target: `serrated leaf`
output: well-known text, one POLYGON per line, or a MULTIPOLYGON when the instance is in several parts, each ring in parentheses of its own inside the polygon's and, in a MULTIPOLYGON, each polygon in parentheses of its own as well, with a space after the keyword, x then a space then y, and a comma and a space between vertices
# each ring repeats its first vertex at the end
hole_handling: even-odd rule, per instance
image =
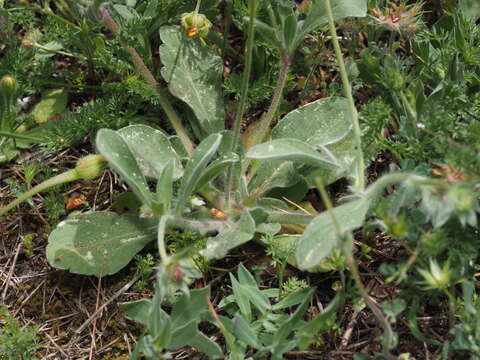
POLYGON ((134 256, 138 252, 148 243, 155 238, 157 225, 155 219, 140 218, 132 215, 120 215, 108 212, 93 212, 80 215, 74 218, 63 221, 50 234, 46 252, 49 263, 54 267, 67 270, 73 273, 87 275, 104 276, 114 274, 127 265, 134 256))
POLYGON ((157 179, 161 174, 163 169, 169 161, 173 161, 174 169, 174 180, 180 179, 183 171, 179 156, 174 149, 167 135, 160 131, 145 125, 131 125, 118 130, 117 132, 127 144, 134 156, 144 176, 157 179))
MULTIPOLYGON (((296 254, 296 260, 300 269, 309 269, 319 264, 323 259, 329 255, 332 250, 338 246, 339 239, 333 222, 329 212, 325 211, 312 220, 305 230, 298 243, 296 254)), ((361 198, 336 207, 332 210, 341 227, 341 232, 346 232, 352 230, 361 226, 364 221, 370 203, 368 199, 361 198)))
POLYGON ((102 129, 98 131, 96 138, 96 145, 97 149, 107 160, 110 166, 121 175, 122 179, 127 183, 139 199, 146 204, 150 204, 152 198, 145 177, 141 171, 137 162, 127 143, 125 141, 118 132, 108 129, 102 129))
POLYGON ((214 259, 219 259, 225 257, 230 250, 252 239, 255 231, 255 222, 249 212, 244 212, 239 221, 235 223, 229 228, 228 228, 215 237, 207 239, 207 244, 205 249, 201 251, 202 256, 209 260, 214 259))
POLYGON ((172 94, 185 102, 191 107, 203 129, 209 134, 223 130, 225 114, 221 84, 221 79, 223 71, 223 61, 213 50, 206 46, 202 46, 197 40, 185 36, 178 26, 165 26, 160 29, 160 37, 164 44, 160 46, 160 57, 164 66, 161 71, 164 78, 169 84, 169 89, 172 94))

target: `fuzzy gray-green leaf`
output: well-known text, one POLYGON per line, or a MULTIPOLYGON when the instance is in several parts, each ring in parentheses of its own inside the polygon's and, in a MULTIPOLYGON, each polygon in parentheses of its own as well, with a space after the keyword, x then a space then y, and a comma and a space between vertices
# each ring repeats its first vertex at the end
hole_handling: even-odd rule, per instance
POLYGON ((246 155, 247 158, 258 160, 283 160, 294 161, 315 166, 335 165, 335 158, 329 158, 318 151, 309 144, 297 139, 289 138, 281 138, 257 145, 250 149, 246 155))
POLYGON ((133 215, 120 215, 109 212, 91 212, 61 222, 50 235, 46 251, 49 263, 56 268, 64 269, 77 274, 101 276, 114 274, 127 265, 134 256, 138 252, 149 242, 156 237, 156 220, 138 217, 133 215))
POLYGON ((167 135, 160 131, 145 125, 131 125, 118 130, 117 133, 124 139, 134 156, 141 170, 146 177, 158 179, 163 169, 170 160, 173 160, 174 170, 174 181, 182 176, 183 171, 179 156, 173 148, 167 135))
POLYGON ((229 228, 213 238, 208 239, 206 248, 200 253, 207 259, 219 259, 224 257, 227 255, 228 251, 252 239, 255 231, 255 222, 249 212, 245 212, 241 217, 239 221, 234 224, 229 228))
POLYGON ((201 142, 194 151, 186 166, 183 178, 182 179, 178 196, 177 211, 180 212, 187 198, 194 190, 201 179, 201 175, 204 171, 207 165, 216 152, 220 145, 222 138, 222 134, 212 134, 201 142))
POLYGON ((162 75, 167 82, 171 93, 188 104, 195 114, 202 128, 209 134, 223 130, 225 114, 221 84, 223 65, 222 59, 210 48, 202 45, 195 39, 189 38, 183 35, 179 27, 171 26, 165 26, 160 29, 160 37, 164 44, 160 46, 160 57, 163 64, 162 75))
MULTIPOLYGON (((349 109, 347 100, 339 97, 331 97, 315 101, 290 112, 278 123, 272 131, 272 140, 287 139, 296 139, 302 141, 319 151, 319 156, 325 157, 327 153, 336 160, 339 166, 332 165, 325 162, 321 166, 311 167, 301 173, 309 178, 321 176, 324 183, 328 184, 348 174, 351 166, 355 158, 354 141, 349 109)), ((293 180, 300 181, 298 170, 288 161, 277 160, 263 162, 253 178, 249 184, 250 191, 259 195, 276 186, 284 187, 292 185, 293 180), (283 184, 288 181, 288 185, 283 184)))
MULTIPOLYGON (((296 254, 296 259, 298 266, 302 269, 309 269, 319 264, 324 258, 328 256, 333 249, 338 246, 339 238, 329 212, 325 211, 312 220, 305 230, 298 243, 296 254)), ((364 220, 370 204, 368 199, 361 198, 336 207, 332 210, 341 227, 342 232, 350 231, 361 226, 364 220)))
POLYGON ((112 168, 121 175, 122 179, 127 183, 138 198, 145 204, 150 204, 152 198, 145 177, 141 171, 134 155, 125 141, 117 132, 109 129, 102 129, 98 131, 96 138, 96 146, 101 155, 105 157, 112 168))

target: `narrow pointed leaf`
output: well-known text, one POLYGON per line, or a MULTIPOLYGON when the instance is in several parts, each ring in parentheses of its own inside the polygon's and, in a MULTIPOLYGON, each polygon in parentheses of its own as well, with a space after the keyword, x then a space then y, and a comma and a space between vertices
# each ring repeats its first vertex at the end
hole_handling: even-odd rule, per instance
POLYGON ((254 348, 259 348, 260 346, 257 335, 250 325, 247 322, 242 315, 237 313, 234 318, 233 323, 233 334, 241 341, 250 346, 254 348))
POLYGON ((170 208, 170 204, 172 199, 173 185, 173 173, 174 165, 173 161, 169 161, 169 162, 163 169, 158 180, 156 188, 156 193, 157 199, 155 201, 163 205, 163 210, 166 211, 170 208))
POLYGON ((257 160, 284 160, 297 162, 314 166, 322 166, 326 164, 331 165, 336 165, 333 158, 331 159, 322 154, 310 145, 300 140, 288 138, 274 140, 254 146, 247 152, 246 157, 257 160))
POLYGON ((194 151, 186 166, 180 187, 178 198, 177 211, 181 210, 181 208, 186 200, 192 193, 199 181, 202 173, 209 162, 216 152, 221 142, 222 136, 221 134, 212 134, 201 142, 194 151))
POLYGON ((108 212, 91 212, 61 222, 50 235, 46 251, 48 261, 53 266, 60 269, 64 269, 77 274, 101 276, 114 274, 124 267, 145 245, 155 238, 157 225, 155 219, 140 218, 132 215, 120 215, 108 212))

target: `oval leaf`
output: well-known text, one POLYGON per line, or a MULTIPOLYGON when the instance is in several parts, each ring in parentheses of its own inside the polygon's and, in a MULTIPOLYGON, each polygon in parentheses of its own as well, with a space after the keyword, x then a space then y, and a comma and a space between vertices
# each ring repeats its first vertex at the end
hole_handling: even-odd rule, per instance
POLYGON ((127 183, 138 198, 146 204, 150 204, 152 198, 145 178, 139 167, 135 158, 128 145, 118 133, 109 129, 102 129, 98 131, 96 138, 96 146, 98 150, 107 160, 110 166, 121 175, 122 179, 127 183))
POLYGON ((222 59, 210 48, 202 45, 194 39, 185 37, 179 27, 173 26, 165 26, 160 29, 160 37, 164 44, 160 46, 160 56, 163 64, 162 75, 169 84, 169 89, 172 94, 185 102, 191 107, 203 129, 209 134, 223 130, 225 114, 221 84, 223 65, 222 59))
POLYGON ((156 236, 156 220, 143 218, 132 215, 120 215, 108 212, 91 212, 61 222, 54 231, 50 234, 46 252, 49 263, 56 268, 68 270, 74 273, 86 275, 94 275, 98 277, 113 274, 117 272, 130 262, 134 255, 156 236))
POLYGON ((180 179, 183 171, 180 158, 172 146, 168 137, 162 132, 146 125, 131 125, 118 130, 117 132, 127 144, 134 156, 142 172, 146 177, 153 178, 158 178, 169 161, 173 159, 174 169, 174 180, 180 179))
MULTIPOLYGON (((338 246, 339 238, 336 232, 335 226, 329 213, 325 211, 312 220, 305 230, 298 243, 296 254, 296 259, 297 263, 301 269, 309 269, 319 264, 324 258, 328 256, 333 249, 338 246)), ((361 226, 364 220, 370 204, 368 200, 363 198, 339 206, 333 209, 335 215, 338 221, 341 225, 342 232, 350 231, 361 226)))

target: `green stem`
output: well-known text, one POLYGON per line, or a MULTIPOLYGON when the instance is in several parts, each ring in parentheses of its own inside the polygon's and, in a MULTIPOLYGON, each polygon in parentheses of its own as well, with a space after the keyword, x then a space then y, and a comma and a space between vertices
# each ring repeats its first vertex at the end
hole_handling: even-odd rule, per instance
MULTIPOLYGON (((246 51, 243 78, 239 105, 236 116, 234 126, 234 132, 232 145, 230 151, 232 152, 236 152, 240 141, 240 133, 242 120, 245 112, 251 71, 253 47, 254 43, 254 27, 257 5, 257 0, 249 0, 249 5, 250 11, 249 15, 250 19, 247 35, 246 51)), ((229 168, 227 177, 226 194, 226 207, 228 208, 230 204, 230 200, 233 183, 235 164, 232 164, 229 168)))
POLYGON ((73 28, 74 29, 80 31, 81 29, 79 26, 60 16, 56 14, 49 8, 47 8, 33 7, 33 9, 38 11, 43 14, 51 17, 57 21, 66 25, 73 28))
POLYGON ((223 32, 223 39, 221 47, 222 49, 222 53, 224 56, 228 45, 227 39, 228 41, 228 34, 230 33, 230 29, 232 21, 233 7, 233 0, 226 0, 225 11, 224 29, 223 32))
POLYGON ((19 197, 8 205, 4 207, 0 208, 0 216, 2 216, 15 207, 24 201, 37 194, 53 186, 54 186, 74 181, 80 179, 76 169, 72 169, 51 178, 34 187, 30 190, 24 193, 19 197))
POLYGON ((326 10, 333 44, 339 67, 344 90, 344 92, 349 104, 356 145, 357 156, 356 171, 357 173, 354 186, 360 191, 363 191, 365 187, 365 169, 361 138, 361 131, 358 118, 358 114, 355 105, 350 84, 344 62, 335 26, 332 9, 331 2, 330 0, 325 0, 326 10))
POLYGON ((31 47, 32 46, 38 49, 51 53, 62 55, 75 58, 86 61, 87 59, 85 56, 79 55, 74 54, 59 50, 56 50, 50 49, 37 43, 31 43, 31 47))
POLYGON ((316 217, 313 215, 301 214, 297 213, 281 212, 275 212, 270 214, 268 218, 268 222, 272 223, 293 224, 298 224, 307 225, 316 217))
POLYGON ((269 131, 271 123, 277 111, 281 101, 284 88, 287 80, 289 69, 291 61, 290 55, 285 53, 282 56, 280 73, 277 82, 274 92, 273 98, 268 110, 260 120, 259 124, 257 128, 252 136, 252 139, 248 146, 247 150, 252 147, 262 142, 265 138, 269 131))
POLYGON ((317 186, 323 201, 332 220, 337 236, 341 239, 343 238, 345 242, 344 247, 344 252, 347 264, 357 287, 366 305, 367 305, 378 320, 388 336, 388 341, 386 342, 390 345, 393 340, 393 332, 389 322, 386 318, 381 310, 376 303, 370 296, 364 286, 360 276, 359 271, 352 252, 353 246, 353 238, 351 233, 345 234, 342 231, 340 223, 335 215, 333 206, 328 196, 321 178, 316 178, 317 186))
POLYGON ((2 131, 0 131, 0 136, 2 136, 24 140, 35 142, 37 143, 41 142, 41 139, 28 136, 14 133, 2 131))
MULTIPOLYGON (((155 79, 155 78, 151 72, 147 67, 140 56, 134 48, 128 47, 126 49, 131 56, 134 64, 149 84, 157 90, 158 98, 160 103, 177 135, 178 135, 188 154, 193 153, 193 143, 189 137, 178 115, 169 101, 165 90, 155 79)), ((120 29, 119 25, 113 20, 108 11, 107 7, 104 4, 100 6, 99 10, 101 17, 112 32, 117 33, 120 29)))
POLYGON ((197 0, 196 6, 194 12, 197 13, 199 12, 201 5, 201 0, 197 0))
POLYGON ((158 234, 157 239, 158 249, 161 260, 164 265, 168 265, 168 256, 165 245, 165 240, 164 242, 166 228, 167 226, 167 222, 169 221, 169 217, 170 216, 166 215, 161 217, 160 218, 158 226, 158 234))
POLYGON ((371 199, 375 199, 379 197, 386 186, 400 183, 404 181, 408 180, 415 184, 420 185, 429 185, 442 188, 447 188, 448 184, 444 181, 439 179, 433 179, 413 174, 407 173, 391 173, 393 174, 388 174, 380 178, 365 191, 365 195, 371 199))

